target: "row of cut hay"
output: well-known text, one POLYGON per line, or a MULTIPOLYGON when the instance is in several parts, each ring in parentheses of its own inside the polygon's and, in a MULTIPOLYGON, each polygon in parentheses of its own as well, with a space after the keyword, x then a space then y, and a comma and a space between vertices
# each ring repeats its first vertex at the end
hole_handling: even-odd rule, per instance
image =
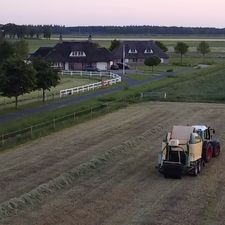
POLYGON ((89 172, 99 167, 109 161, 113 160, 119 154, 126 154, 130 150, 138 145, 146 139, 163 130, 163 126, 158 125, 147 131, 141 135, 131 140, 123 142, 121 145, 112 148, 101 155, 94 158, 88 162, 84 163, 77 167, 71 170, 66 172, 55 178, 46 183, 40 185, 31 191, 20 196, 15 198, 13 198, 0 204, 0 219, 2 220, 6 218, 11 216, 16 215, 22 210, 27 209, 25 208, 30 208, 44 200, 48 196, 74 183, 79 176, 85 175, 89 172))

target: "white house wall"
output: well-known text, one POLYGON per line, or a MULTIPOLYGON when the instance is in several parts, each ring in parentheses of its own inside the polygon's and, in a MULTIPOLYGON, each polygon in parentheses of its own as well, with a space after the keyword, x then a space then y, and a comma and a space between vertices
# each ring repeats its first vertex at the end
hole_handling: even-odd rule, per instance
POLYGON ((97 69, 102 70, 107 70, 108 68, 108 63, 106 62, 97 62, 96 65, 97 69))
POLYGON ((65 64, 65 70, 68 71, 69 69, 69 63, 67 61, 65 64))

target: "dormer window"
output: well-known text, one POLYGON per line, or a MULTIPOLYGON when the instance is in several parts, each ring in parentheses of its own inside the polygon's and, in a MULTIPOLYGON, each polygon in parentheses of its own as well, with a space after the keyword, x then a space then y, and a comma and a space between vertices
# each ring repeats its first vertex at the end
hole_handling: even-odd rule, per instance
POLYGON ((144 53, 147 54, 152 54, 153 52, 153 50, 151 49, 145 49, 144 53))
POLYGON ((135 49, 129 49, 129 52, 127 53, 133 54, 137 54, 137 50, 135 49))
POLYGON ((81 51, 73 51, 70 53, 70 57, 85 57, 86 56, 85 52, 81 51))

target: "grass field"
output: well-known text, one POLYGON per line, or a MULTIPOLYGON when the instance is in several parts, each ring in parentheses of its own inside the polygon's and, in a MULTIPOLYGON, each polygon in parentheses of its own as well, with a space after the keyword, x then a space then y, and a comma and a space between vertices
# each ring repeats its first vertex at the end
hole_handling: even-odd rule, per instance
POLYGON ((221 225, 225 219, 225 194, 224 187, 225 183, 224 164, 225 156, 222 152, 218 158, 214 158, 208 163, 197 177, 184 175, 182 179, 166 179, 156 170, 158 152, 160 152, 162 140, 166 133, 175 124, 196 124, 200 122, 216 129, 216 137, 221 141, 221 150, 224 149, 225 144, 224 104, 178 103, 164 102, 147 102, 140 104, 136 104, 101 117, 44 137, 1 153, 0 162, 0 171, 2 171, 0 178, 1 187, 0 198, 0 223, 7 225, 29 225, 33 224, 44 225, 145 225, 167 225, 171 224, 178 225, 202 224, 207 225, 221 225))
MULTIPOLYGON (((158 224, 162 225, 177 224, 189 225, 194 224, 222 224, 225 219, 225 184, 224 165, 225 155, 221 154, 218 158, 213 158, 205 167, 197 177, 185 176, 181 180, 169 179, 164 179, 156 169, 157 156, 160 151, 162 139, 167 131, 171 129, 174 124, 205 124, 216 129, 216 136, 220 141, 222 150, 225 145, 225 126, 224 121, 225 105, 225 73, 224 52, 219 50, 224 47, 224 41, 213 47, 215 51, 203 58, 194 52, 189 53, 184 57, 183 66, 179 65, 180 57, 172 53, 169 65, 161 65, 155 68, 154 73, 164 72, 171 68, 175 71, 175 75, 134 88, 129 87, 121 91, 48 112, 40 113, 7 123, 0 127, 1 138, 5 132, 21 129, 61 117, 80 110, 89 109, 93 106, 104 104, 113 107, 97 115, 106 115, 96 118, 89 114, 64 123, 53 129, 40 130, 37 134, 26 139, 19 133, 17 145, 31 139, 37 139, 16 147, 11 142, 12 149, 1 152, 0 163, 1 174, 0 179, 1 186, 0 201, 0 224, 17 225, 19 223, 25 225, 35 224, 42 225, 66 225, 70 224, 77 225, 110 225, 118 224, 123 225, 158 224), (140 98, 140 92, 167 92, 167 99, 162 100, 166 102, 153 102, 148 100, 159 100, 151 97, 146 99, 140 98), (208 64, 207 68, 195 67, 199 64, 208 64), (61 129, 65 130, 56 133, 50 134, 61 129), (72 126, 84 121, 85 123, 72 126)), ((91 81, 69 77, 64 77, 59 87, 55 88, 51 93, 57 93, 59 88, 65 88, 73 84, 77 86, 91 81)), ((143 80, 153 75, 151 68, 144 66, 135 68, 143 73, 127 74, 131 79, 143 80)), ((190 41, 193 45, 193 51, 197 42, 190 41)))
POLYGON ((205 71, 203 70, 200 74, 197 72, 193 73, 192 78, 193 79, 180 78, 180 82, 174 83, 167 87, 164 87, 163 90, 168 93, 168 97, 170 100, 177 101, 190 101, 213 102, 225 102, 225 70, 224 66, 219 67, 211 66, 212 67, 205 71))
POLYGON ((126 90, 121 91, 108 95, 100 97, 77 104, 74 106, 65 107, 62 109, 53 110, 49 115, 49 112, 39 114, 15 121, 4 124, 0 132, 8 130, 10 131, 22 128, 46 121, 47 120, 52 120, 53 118, 69 114, 86 108, 91 106, 98 105, 104 103, 113 103, 116 107, 121 105, 121 101, 129 103, 136 102, 140 101, 140 92, 156 91, 160 91, 167 92, 169 101, 188 101, 211 102, 224 102, 225 90, 223 87, 225 86, 225 70, 223 66, 215 64, 205 69, 196 69, 192 68, 186 72, 181 72, 175 76, 166 78, 162 80, 156 81, 151 82, 144 85, 126 90))
MULTIPOLYGON (((188 44, 189 46, 189 51, 192 52, 196 52, 196 47, 200 42, 204 40, 207 41, 211 48, 211 51, 214 53, 218 52, 219 53, 225 53, 225 36, 212 37, 200 36, 189 36, 185 37, 181 36, 128 36, 121 35, 112 37, 106 36, 93 36, 93 41, 99 44, 100 46, 108 48, 110 46, 111 42, 115 37, 119 40, 158 40, 162 42, 169 48, 169 52, 173 52, 173 48, 176 44, 178 41, 182 41, 188 44)), ((44 47, 53 46, 57 43, 59 39, 58 35, 53 35, 51 39, 52 40, 42 39, 38 39, 40 40, 34 39, 27 39, 31 53, 38 49, 40 47, 44 47)), ((64 35, 64 40, 67 41, 76 41, 87 40, 87 36, 73 35, 64 35)))
MULTIPOLYGON (((96 78, 86 78, 75 76, 61 76, 61 78, 60 82, 56 87, 52 87, 49 91, 47 89, 46 94, 46 99, 50 98, 51 99, 57 98, 59 95, 60 90, 76 87, 81 86, 87 84, 93 83, 98 81, 98 79, 96 78)), ((20 105, 23 104, 31 103, 31 102, 39 100, 41 101, 42 97, 42 93, 41 89, 39 92, 38 90, 33 92, 19 96, 18 100, 21 101, 20 105)), ((14 103, 15 99, 14 98, 0 97, 0 111, 1 109, 1 108, 10 107, 12 107, 12 105, 8 103, 14 103)))
MULTIPOLYGON (((171 70, 176 71, 175 75, 159 81, 155 81, 138 87, 132 88, 128 87, 128 90, 124 90, 116 93, 83 102, 74 106, 71 106, 49 112, 39 114, 6 124, 1 128, 0 132, 11 131, 17 129, 21 129, 25 127, 58 117, 84 109, 88 107, 98 105, 104 103, 113 103, 117 109, 121 106, 121 102, 131 103, 140 101, 139 97, 141 92, 156 91, 160 91, 167 92, 168 101, 186 101, 209 102, 220 102, 224 103, 225 99, 225 85, 224 52, 219 53, 217 52, 208 54, 205 58, 201 57, 197 52, 191 52, 183 57, 183 66, 179 66, 180 60, 179 56, 171 52, 171 57, 168 65, 161 65, 154 68, 154 73, 151 72, 151 67, 141 66, 134 68, 138 70, 137 73, 127 74, 128 77, 138 80, 142 80, 147 79, 154 74, 171 70), (208 68, 202 69, 197 69, 196 64, 209 64, 208 68)), ((79 79, 73 80, 73 78, 68 77, 64 77, 60 87, 53 89, 51 93, 57 93, 61 89, 71 87, 71 84, 80 85, 90 81, 79 79)), ((53 40, 48 41, 40 40, 35 42, 30 41, 31 49, 38 44, 42 45, 42 41, 47 45, 49 44, 53 44, 53 40)), ((215 48, 221 48, 225 46, 225 41, 212 40, 209 44, 215 43, 215 48)), ((188 39, 190 43, 192 43, 193 49, 196 45, 198 41, 188 39)), ((167 39, 167 43, 173 46, 175 42, 167 39)), ((36 104, 28 105, 24 107, 36 107, 36 104)), ((4 110, 0 112, 2 115, 8 112, 4 110)), ((32 93, 41 96, 41 92, 32 93)), ((102 40, 98 42, 101 44, 102 40)))

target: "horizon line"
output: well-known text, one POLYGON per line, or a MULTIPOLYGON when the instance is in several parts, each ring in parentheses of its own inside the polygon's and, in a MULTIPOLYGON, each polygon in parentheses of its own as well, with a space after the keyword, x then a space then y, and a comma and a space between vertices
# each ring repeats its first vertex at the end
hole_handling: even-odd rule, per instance
POLYGON ((35 24, 37 23, 29 24, 19 24, 12 22, 9 22, 5 23, 0 23, 0 25, 14 24, 20 26, 53 26, 70 27, 133 27, 145 27, 143 26, 150 27, 164 27, 168 28, 170 27, 187 28, 208 28, 221 29, 225 29, 225 27, 201 26, 191 26, 173 25, 149 25, 145 24, 141 25, 132 24, 128 25, 74 25, 56 24, 35 24))

